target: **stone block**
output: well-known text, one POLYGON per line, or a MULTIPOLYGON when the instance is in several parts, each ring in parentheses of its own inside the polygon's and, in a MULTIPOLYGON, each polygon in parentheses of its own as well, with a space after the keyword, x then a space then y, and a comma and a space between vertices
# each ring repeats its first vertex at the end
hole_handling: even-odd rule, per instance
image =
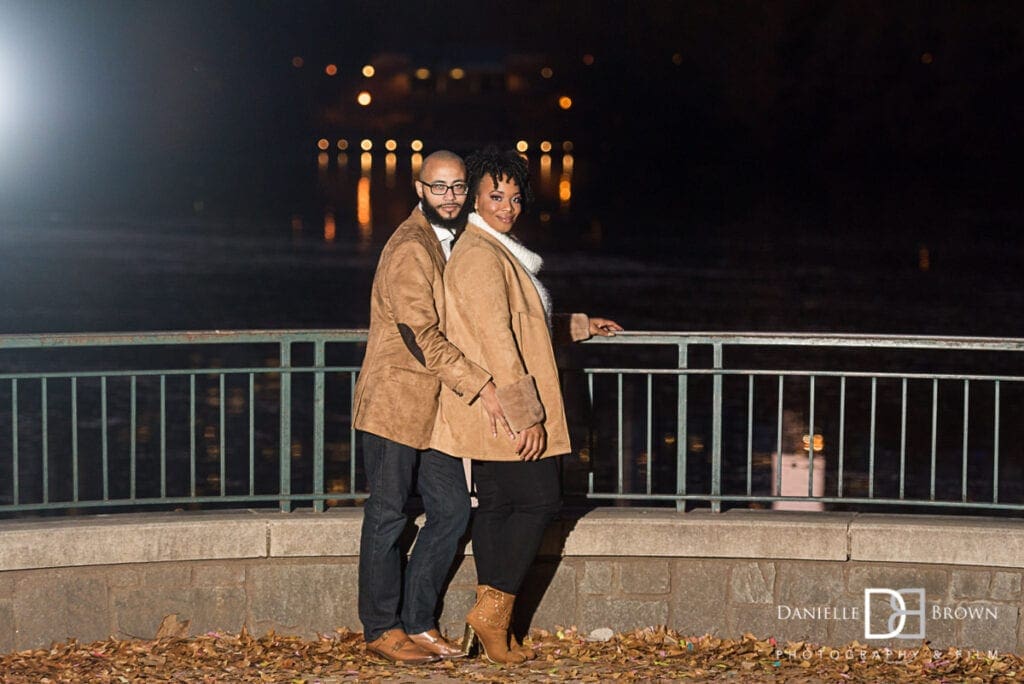
POLYGON ((732 601, 742 603, 772 603, 773 601, 776 571, 774 562, 764 562, 762 563, 738 563, 733 566, 731 576, 730 596, 732 601))
POLYGON ((599 508, 586 514, 569 533, 564 546, 565 556, 629 556, 792 559, 847 560, 847 529, 853 515, 841 513, 731 510, 723 514, 699 511, 683 514, 667 509, 618 508, 599 508))
POLYGON ((108 586, 112 588, 137 587, 141 585, 142 581, 142 572, 139 566, 115 565, 117 566, 108 566, 106 575, 108 586))
POLYGON ((1024 557, 1024 520, 997 518, 967 518, 961 516, 864 514, 851 521, 849 532, 851 559, 858 561, 946 564, 1020 568, 1020 559, 1024 557))
POLYGON ((181 622, 194 619, 194 606, 190 590, 160 586, 135 588, 116 588, 111 590, 115 628, 117 635, 148 639, 154 638, 159 625, 166 616, 176 614, 181 622))
POLYGON ((618 598, 596 595, 580 596, 579 614, 580 618, 578 626, 581 631, 586 633, 598 628, 606 627, 618 632, 628 631, 648 626, 667 625, 669 617, 669 604, 667 600, 647 600, 618 598))
POLYGON ((994 572, 990 589, 990 598, 1001 601, 1014 601, 1020 598, 1022 583, 1022 577, 1020 572, 994 572))
POLYGON ((245 567, 240 564, 199 564, 192 567, 192 585, 196 587, 241 587, 245 581, 245 567))
POLYGON ((956 599, 983 599, 988 597, 991 580, 991 572, 977 570, 953 570, 951 574, 951 598, 956 599))
POLYGON ((807 608, 821 606, 834 606, 845 594, 841 565, 832 563, 787 562, 776 564, 776 584, 779 603, 787 606, 807 608))
POLYGON ((456 570, 450 582, 450 586, 474 586, 478 584, 474 559, 470 556, 464 556, 455 558, 456 570))
POLYGON ((558 625, 569 626, 576 624, 577 618, 576 568, 566 563, 536 563, 531 569, 525 581, 521 595, 521 601, 517 601, 514 617, 514 624, 518 634, 525 634, 530 627, 552 629, 558 625))
POLYGON ((465 624, 465 617, 474 604, 476 596, 475 585, 462 584, 457 586, 451 585, 442 597, 442 613, 439 622, 440 630, 451 638, 458 639, 462 637, 465 624))
POLYGON ((358 567, 355 563, 330 563, 303 562, 299 563, 272 563, 251 567, 246 574, 250 598, 251 624, 260 631, 271 628, 283 633, 310 636, 320 633, 332 633, 336 627, 343 626, 352 629, 362 629, 357 615, 358 567))
POLYGON ((245 621, 247 595, 242 587, 213 587, 205 586, 195 588, 192 592, 194 607, 192 615, 191 633, 197 635, 212 631, 235 633, 240 631, 245 621))
POLYGON ((697 636, 705 634, 723 635, 728 626, 726 612, 728 601, 728 572, 730 562, 722 560, 693 559, 672 561, 673 585, 674 590, 670 598, 670 626, 686 635, 697 636))
POLYGON ((334 508, 325 513, 295 512, 271 518, 267 523, 269 539, 269 553, 271 557, 299 557, 358 556, 363 515, 361 508, 334 508))
POLYGON ((18 649, 43 647, 55 640, 61 641, 73 637, 85 642, 104 639, 110 635, 112 626, 106 587, 102 579, 87 576, 76 577, 73 570, 48 573, 28 573, 17 580, 13 602, 13 623, 15 627, 15 644, 18 649))
POLYGON ((12 599, 4 598, 0 600, 0 653, 8 653, 16 650, 14 612, 12 599))
POLYGON ((225 513, 128 514, 108 517, 98 516, 74 520, 17 522, 0 526, 0 571, 9 570, 131 563, 149 563, 208 559, 265 557, 267 552, 266 522, 251 514, 225 513))
POLYGON ((665 594, 671 590, 671 574, 668 561, 657 559, 644 559, 644 560, 624 562, 619 562, 619 583, 621 591, 628 594, 665 594))
POLYGON ((777 607, 773 605, 755 604, 737 604, 728 607, 728 628, 723 630, 722 634, 736 638, 747 632, 754 634, 759 640, 774 636, 780 644, 789 641, 812 641, 818 643, 824 642, 827 632, 827 621, 790 618, 780 619, 777 607))
POLYGON ((154 563, 145 566, 142 570, 140 586, 144 588, 155 589, 185 589, 191 585, 192 571, 190 565, 182 563, 154 563))
MULTIPOLYGON (((988 651, 993 650, 1003 653, 1017 653, 1017 625, 1020 611, 1018 607, 986 602, 967 602, 950 606, 954 622, 958 623, 959 633, 957 645, 964 648, 988 651)), ((929 627, 937 621, 931 620, 929 627)))
POLYGON ((583 562, 583 572, 579 584, 579 590, 581 594, 610 594, 613 590, 614 562, 610 560, 588 560, 583 562))
POLYGON ((865 564, 853 568, 848 572, 847 586, 850 593, 862 599, 865 588, 886 588, 894 590, 906 588, 924 588, 929 601, 943 600, 948 596, 950 584, 949 574, 946 570, 910 565, 873 565, 865 564))
POLYGON ((15 577, 16 573, 8 572, 0 572, 0 599, 7 599, 12 597, 14 591, 15 577))

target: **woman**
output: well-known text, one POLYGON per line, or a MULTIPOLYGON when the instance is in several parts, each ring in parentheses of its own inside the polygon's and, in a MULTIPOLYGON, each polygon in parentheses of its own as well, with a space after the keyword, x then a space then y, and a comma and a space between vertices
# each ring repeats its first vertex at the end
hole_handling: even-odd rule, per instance
MULTIPOLYGON (((514 437, 496 429, 479 400, 468 405, 443 389, 431 447, 456 456, 473 459, 472 469, 479 502, 471 532, 478 579, 477 602, 467 616, 467 651, 478 638, 488 659, 500 663, 520 663, 533 653, 510 640, 508 630, 515 598, 538 550, 546 527, 560 507, 559 469, 555 457, 571 451, 552 342, 550 297, 536 277, 543 261, 510 235, 514 226, 532 199, 527 164, 515 151, 501 152, 492 147, 467 158, 469 193, 476 203, 464 233, 457 242, 445 270, 446 335, 464 354, 492 374, 498 398, 514 437)), ((622 328, 612 321, 576 314, 554 321, 567 324, 573 340, 586 339, 593 334, 610 335, 622 328)))

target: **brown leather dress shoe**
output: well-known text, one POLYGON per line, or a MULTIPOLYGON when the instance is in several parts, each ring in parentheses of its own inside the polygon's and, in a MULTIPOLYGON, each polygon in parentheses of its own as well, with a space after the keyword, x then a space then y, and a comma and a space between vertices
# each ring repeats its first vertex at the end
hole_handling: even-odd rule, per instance
POLYGON ((421 647, 412 641, 403 630, 396 628, 384 632, 380 637, 365 645, 366 651, 377 655, 397 664, 415 665, 429 663, 439 660, 439 656, 421 647))
POLYGON ((426 632, 409 635, 409 639, 422 648, 438 656, 443 659, 463 657, 467 655, 462 648, 454 646, 443 637, 437 629, 433 629, 426 632))

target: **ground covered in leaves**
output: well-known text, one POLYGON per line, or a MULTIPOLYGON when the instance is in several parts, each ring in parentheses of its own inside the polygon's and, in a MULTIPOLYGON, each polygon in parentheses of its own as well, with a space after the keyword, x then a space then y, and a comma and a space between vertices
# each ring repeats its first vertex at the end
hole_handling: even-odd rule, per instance
POLYGON ((575 630, 535 631, 530 638, 539 658, 514 667, 497 666, 477 657, 413 667, 399 667, 365 654, 361 635, 344 630, 312 640, 268 634, 258 638, 247 633, 164 636, 153 641, 112 639, 88 644, 71 641, 43 649, 0 655, 0 679, 4 684, 84 682, 108 683, 163 682, 266 682, 304 684, 362 681, 433 682, 529 682, 552 681, 593 682, 624 681, 661 682, 678 681, 709 682, 1014 682, 1024 680, 1024 658, 1015 655, 950 650, 936 651, 925 645, 903 651, 880 649, 856 643, 834 649, 806 643, 778 643, 773 639, 760 640, 749 634, 738 640, 685 636, 663 628, 649 628, 614 636, 606 641, 591 641, 575 630))

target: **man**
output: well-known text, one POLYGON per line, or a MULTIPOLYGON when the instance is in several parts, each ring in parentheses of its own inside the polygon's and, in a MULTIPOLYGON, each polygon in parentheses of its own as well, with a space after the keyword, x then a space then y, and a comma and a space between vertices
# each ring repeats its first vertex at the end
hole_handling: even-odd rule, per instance
POLYGON ((369 336, 363 366, 355 389, 353 427, 361 432, 366 475, 370 496, 364 507, 359 570, 359 612, 368 651, 397 663, 414 664, 463 655, 462 651, 444 640, 434 624, 438 597, 470 515, 470 502, 462 461, 428 448, 442 382, 465 403, 481 402, 489 415, 492 432, 500 428, 511 436, 489 374, 469 360, 444 337, 444 295, 442 274, 456 231, 465 225, 466 175, 463 159, 448 151, 437 151, 425 158, 415 187, 421 203, 393 234, 382 251, 372 287, 369 336), (427 518, 410 556, 403 581, 398 540, 408 521, 404 509, 415 476, 427 518))

